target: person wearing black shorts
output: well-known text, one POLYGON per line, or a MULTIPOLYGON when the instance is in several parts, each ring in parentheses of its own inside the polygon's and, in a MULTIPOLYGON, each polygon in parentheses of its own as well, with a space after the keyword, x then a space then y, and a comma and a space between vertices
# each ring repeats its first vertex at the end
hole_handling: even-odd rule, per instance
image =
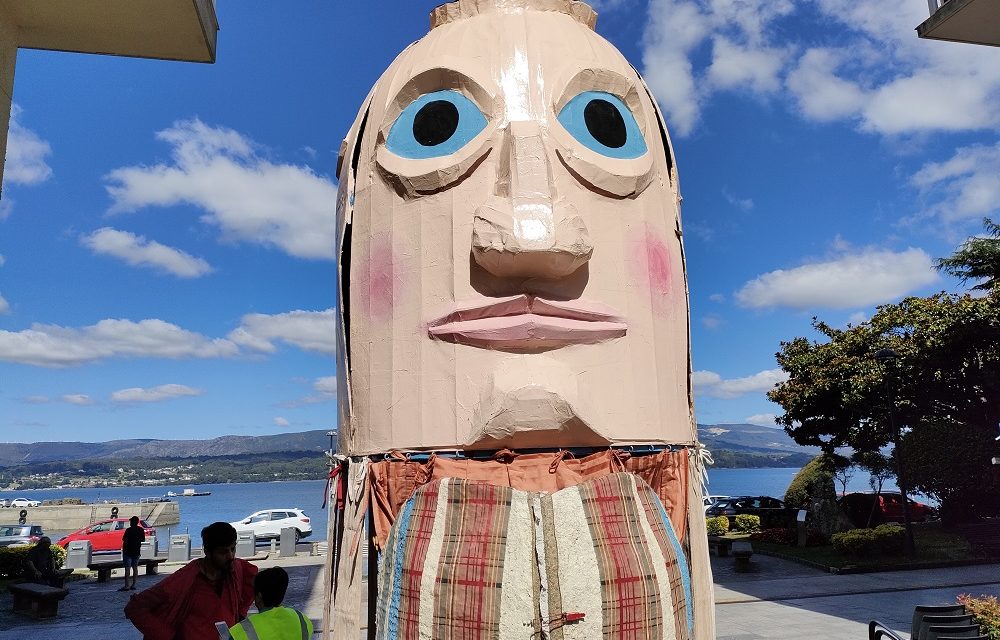
POLYGON ((130 521, 130 526, 124 531, 122 539, 122 554, 125 572, 125 584, 118 591, 135 590, 138 573, 138 562, 141 550, 141 545, 145 540, 145 533, 143 528, 139 526, 139 516, 131 516, 130 521), (129 579, 130 571, 132 577, 130 585, 129 579))

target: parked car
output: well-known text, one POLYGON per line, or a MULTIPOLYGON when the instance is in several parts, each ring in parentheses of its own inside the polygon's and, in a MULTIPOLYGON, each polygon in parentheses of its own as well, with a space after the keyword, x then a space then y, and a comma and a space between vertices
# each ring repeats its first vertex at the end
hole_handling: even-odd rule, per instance
MULTIPOLYGON (((122 538, 124 531, 129 525, 129 518, 118 518, 99 521, 89 526, 69 534, 58 540, 57 545, 66 548, 70 542, 77 540, 90 540, 91 548, 93 552, 110 551, 120 551, 122 547, 122 538)), ((147 525, 144 520, 139 520, 139 526, 143 528, 147 537, 155 536, 155 529, 147 525)))
POLYGON ((768 496, 738 496, 720 500, 705 510, 706 517, 727 516, 731 526, 735 524, 736 516, 743 514, 756 515, 760 518, 762 528, 781 527, 788 527, 794 520, 797 510, 786 507, 782 501, 768 496))
POLYGON ((44 535, 42 526, 34 524, 4 524, 0 526, 0 547, 34 544, 44 535))
POLYGON ((281 529, 291 527, 296 528, 296 541, 312 534, 310 519, 301 509, 293 508, 281 508, 277 509, 269 509, 256 512, 239 521, 230 523, 238 530, 251 530, 258 539, 280 537, 281 529))
MULTIPOLYGON (((865 527, 869 525, 869 518, 872 527, 887 522, 904 522, 902 496, 900 492, 884 492, 878 493, 856 492, 844 495, 839 502, 841 506, 853 525, 857 527, 865 527)), ((910 518, 912 522, 922 522, 937 518, 937 509, 908 497, 910 518)))
POLYGON ((703 501, 704 507, 706 511, 710 507, 721 500, 725 500, 730 498, 730 496, 716 495, 708 495, 703 497, 703 501))
POLYGON ((14 498, 10 503, 9 507, 36 507, 41 506, 41 502, 36 500, 32 500, 24 498, 14 498))

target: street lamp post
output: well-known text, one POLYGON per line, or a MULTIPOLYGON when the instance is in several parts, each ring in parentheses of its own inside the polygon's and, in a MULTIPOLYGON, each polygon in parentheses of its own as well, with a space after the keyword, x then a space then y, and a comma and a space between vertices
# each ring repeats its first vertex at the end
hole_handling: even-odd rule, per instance
POLYGON ((330 440, 329 454, 332 456, 334 452, 334 438, 336 435, 336 431, 331 430, 326 433, 330 440))
MULTIPOLYGON (((891 432, 893 436, 897 466, 897 478, 902 500, 902 508, 905 531, 905 551, 908 558, 915 558, 915 545, 908 501, 908 487, 905 477, 905 470, 901 446, 901 431, 896 422, 894 413, 895 401, 894 389, 890 389, 888 376, 885 378, 886 396, 888 400, 888 416, 891 432)), ((895 362, 900 356, 893 350, 886 347, 877 351, 874 356, 876 360, 885 363, 895 362)))

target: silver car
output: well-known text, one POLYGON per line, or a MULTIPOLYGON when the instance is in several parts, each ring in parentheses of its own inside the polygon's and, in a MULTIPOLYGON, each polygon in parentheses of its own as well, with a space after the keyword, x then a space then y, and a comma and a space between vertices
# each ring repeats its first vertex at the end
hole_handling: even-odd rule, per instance
POLYGON ((42 526, 33 524, 4 524, 0 526, 0 547, 33 544, 37 542, 44 534, 42 526))
POLYGON ((278 538, 283 528, 294 528, 296 541, 312 534, 312 528, 309 517, 301 510, 296 508, 281 508, 264 510, 256 512, 239 521, 230 523, 238 530, 248 530, 253 531, 257 539, 278 538))

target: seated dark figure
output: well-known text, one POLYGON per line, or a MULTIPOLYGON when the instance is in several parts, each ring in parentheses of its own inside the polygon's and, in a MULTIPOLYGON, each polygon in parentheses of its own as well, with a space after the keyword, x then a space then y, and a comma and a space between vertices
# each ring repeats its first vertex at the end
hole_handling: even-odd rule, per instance
POLYGON ((24 566, 23 574, 25 581, 53 586, 60 586, 61 581, 56 571, 55 562, 51 549, 51 540, 47 536, 41 538, 37 544, 28 551, 24 566))

